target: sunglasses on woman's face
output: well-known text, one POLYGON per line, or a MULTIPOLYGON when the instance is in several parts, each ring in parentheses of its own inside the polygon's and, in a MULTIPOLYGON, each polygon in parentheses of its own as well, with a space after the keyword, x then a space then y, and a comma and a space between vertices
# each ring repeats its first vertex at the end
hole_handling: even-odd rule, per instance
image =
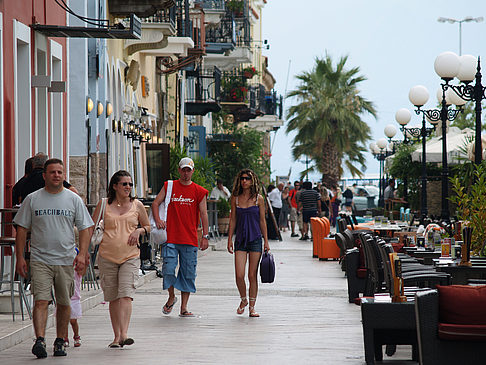
POLYGON ((245 176, 241 176, 240 179, 242 181, 246 180, 249 181, 251 180, 251 177, 245 176))
POLYGON ((125 186, 130 185, 128 186, 133 187, 134 184, 131 182, 122 182, 117 184, 120 184, 125 187, 125 186))

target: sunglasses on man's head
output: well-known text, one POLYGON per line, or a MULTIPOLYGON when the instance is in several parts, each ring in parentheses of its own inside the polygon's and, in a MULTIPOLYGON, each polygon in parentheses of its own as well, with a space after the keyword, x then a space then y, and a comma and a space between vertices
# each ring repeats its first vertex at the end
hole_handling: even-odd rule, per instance
POLYGON ((241 181, 245 180, 250 181, 251 179, 251 177, 245 176, 241 176, 240 179, 241 181))
POLYGON ((131 182, 121 182, 117 184, 122 184, 120 185, 125 186, 130 185, 128 186, 133 187, 134 184, 131 182))

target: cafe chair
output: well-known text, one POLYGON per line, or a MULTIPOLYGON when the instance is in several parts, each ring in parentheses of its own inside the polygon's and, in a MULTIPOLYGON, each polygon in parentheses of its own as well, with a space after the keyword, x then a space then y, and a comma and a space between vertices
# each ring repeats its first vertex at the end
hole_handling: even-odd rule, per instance
POLYGON ((415 308, 418 344, 420 365, 430 365, 434 364, 448 365, 459 364, 463 365, 484 364, 486 356, 486 286, 451 285, 446 287, 438 286, 437 290, 431 290, 415 293, 415 308))

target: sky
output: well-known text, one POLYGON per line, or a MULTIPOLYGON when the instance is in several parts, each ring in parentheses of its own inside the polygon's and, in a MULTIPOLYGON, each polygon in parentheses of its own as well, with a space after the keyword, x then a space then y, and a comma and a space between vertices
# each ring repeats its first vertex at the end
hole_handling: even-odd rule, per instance
MULTIPOLYGON (((262 23, 264 39, 268 40, 271 49, 263 51, 268 58, 270 71, 277 81, 275 88, 280 94, 284 95, 299 86, 295 76, 305 71, 311 71, 316 57, 323 57, 327 52, 334 61, 348 54, 347 67, 359 67, 362 75, 368 79, 360 84, 361 96, 373 102, 377 111, 377 118, 364 114, 362 118, 370 127, 372 132, 372 142, 385 137, 383 130, 389 123, 399 127, 395 120, 395 112, 401 108, 414 109, 407 97, 410 88, 420 84, 426 86, 430 95, 426 108, 434 108, 437 103, 435 94, 440 86, 440 80, 433 68, 435 57, 445 51, 459 52, 459 24, 440 23, 436 19, 444 17, 460 20, 468 16, 485 18, 481 23, 471 22, 462 24, 462 53, 482 57, 486 62, 486 1, 482 0, 385 0, 299 0, 268 0, 263 11, 262 23)), ((291 153, 293 134, 286 134, 286 114, 285 125, 271 135, 273 145, 271 162, 272 176, 288 174, 289 165, 292 169, 291 180, 295 180, 305 168, 305 163, 293 160, 291 153)), ((378 176, 379 164, 368 152, 365 175, 378 176)), ((414 113, 409 126, 421 125, 421 118, 414 113)), ((297 100, 286 99, 284 105, 285 110, 297 100)), ((320 174, 309 175, 310 180, 320 180, 320 174)), ((399 131, 394 139, 404 139, 399 131)), ((351 177, 350 172, 344 171, 344 177, 351 177)), ((486 80, 486 72, 482 80, 486 80)))

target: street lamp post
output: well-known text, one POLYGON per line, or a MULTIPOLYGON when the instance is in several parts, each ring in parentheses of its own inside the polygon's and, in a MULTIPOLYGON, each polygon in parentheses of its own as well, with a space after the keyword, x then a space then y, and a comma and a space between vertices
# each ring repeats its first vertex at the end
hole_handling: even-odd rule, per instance
MULTIPOLYGON (((409 135, 411 139, 420 139, 422 136, 422 153, 421 186, 421 218, 422 220, 426 218, 428 214, 427 201, 427 181, 426 158, 426 138, 431 135, 432 131, 436 128, 433 127, 429 128, 426 127, 426 120, 425 113, 422 114, 422 128, 405 127, 411 119, 411 114, 408 109, 402 108, 397 111, 395 115, 396 121, 400 124, 401 128, 400 128, 404 135, 405 141, 408 141, 409 135)), ((411 101, 415 97, 411 89, 409 96, 411 101)))
POLYGON ((462 53, 462 23, 467 22, 481 22, 483 21, 483 17, 478 17, 474 18, 470 16, 467 17, 461 20, 459 20, 452 18, 439 17, 436 21, 444 23, 447 22, 451 24, 456 23, 460 24, 459 25, 459 55, 463 54, 462 53))
MULTIPOLYGON (((431 109, 427 110, 421 109, 428 99, 429 94, 426 88, 420 85, 411 89, 409 96, 411 101, 417 109, 415 111, 418 116, 422 112, 430 122, 434 124, 441 121, 442 135, 442 168, 441 177, 442 183, 441 206, 441 218, 447 222, 449 219, 449 205, 448 201, 449 195, 448 190, 449 178, 449 174, 447 154, 447 122, 455 120, 460 109, 449 109, 449 105, 453 104, 451 100, 453 93, 448 92, 447 84, 442 84, 442 92, 441 109, 431 109)), ((454 99, 458 106, 462 105, 460 100, 454 99)))
POLYGON ((378 206, 383 208, 384 204, 384 197, 383 193, 384 185, 383 181, 384 173, 384 162, 386 158, 392 154, 392 152, 386 149, 387 145, 386 139, 382 138, 375 143, 371 143, 369 147, 373 155, 380 163, 379 174, 380 172, 379 189, 379 197, 378 206))
MULTIPOLYGON (((394 125, 390 124, 385 127, 384 132, 389 142, 389 146, 391 146, 391 150, 394 155, 397 151, 399 146, 403 143, 403 144, 407 144, 408 142, 407 138, 404 133, 404 139, 403 141, 399 140, 393 140, 393 137, 396 135, 397 131, 394 125)), ((408 202, 408 179, 406 175, 405 175, 402 180, 403 184, 403 199, 408 202)))
POLYGON ((482 78, 480 62, 480 58, 476 59, 474 56, 468 55, 458 56, 451 52, 445 52, 438 56, 436 60, 436 72, 444 81, 444 87, 452 90, 451 97, 457 97, 464 101, 475 101, 475 137, 474 160, 475 164, 480 164, 482 160, 482 145, 481 134, 482 126, 481 115, 482 111, 481 104, 482 100, 486 99, 485 92, 486 88, 482 84, 482 78), (449 82, 456 76, 464 84, 460 85, 453 85, 449 82), (458 70, 454 74, 456 62, 460 64, 458 70), (471 86, 472 80, 475 80, 475 84, 471 86))

